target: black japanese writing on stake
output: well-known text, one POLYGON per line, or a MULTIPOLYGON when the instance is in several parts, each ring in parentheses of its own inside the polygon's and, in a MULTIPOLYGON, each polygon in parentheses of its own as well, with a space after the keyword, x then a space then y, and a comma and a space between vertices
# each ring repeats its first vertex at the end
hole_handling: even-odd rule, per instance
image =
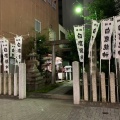
POLYGON ((21 49, 18 49, 18 52, 21 53, 21 49))
POLYGON ((4 54, 4 57, 7 58, 8 58, 8 54, 4 54))
POLYGON ((7 52, 7 48, 4 48, 4 52, 7 52))
POLYGON ((80 56, 81 60, 83 60, 83 55, 80 56))
POLYGON ((14 52, 14 48, 12 48, 12 52, 14 52))
POLYGON ((109 36, 105 36, 105 41, 103 42, 108 42, 109 40, 109 36))
POLYGON ((20 47, 22 45, 18 42, 17 46, 20 47))
POLYGON ((78 38, 82 38, 82 34, 78 33, 77 37, 78 35, 78 38))
POLYGON ((83 48, 79 48, 80 53, 83 53, 83 48))
POLYGON ((78 45, 83 46, 83 41, 78 41, 78 45))
POLYGON ((105 34, 109 34, 110 32, 109 26, 106 30, 105 28, 105 34))
POLYGON ((94 34, 96 31, 96 27, 93 31, 94 34))
POLYGON ((7 60, 6 58, 5 63, 8 63, 8 59, 7 60))
POLYGON ((109 50, 109 45, 108 44, 104 44, 104 46, 103 50, 109 50))
POLYGON ((109 54, 107 52, 103 52, 105 53, 102 53, 103 57, 108 57, 109 54))

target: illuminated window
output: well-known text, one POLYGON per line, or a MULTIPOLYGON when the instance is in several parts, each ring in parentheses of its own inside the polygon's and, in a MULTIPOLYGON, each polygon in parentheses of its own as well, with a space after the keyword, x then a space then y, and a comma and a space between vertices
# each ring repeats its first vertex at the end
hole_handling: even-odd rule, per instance
POLYGON ((39 20, 35 19, 35 31, 40 32, 41 32, 41 22, 39 20))

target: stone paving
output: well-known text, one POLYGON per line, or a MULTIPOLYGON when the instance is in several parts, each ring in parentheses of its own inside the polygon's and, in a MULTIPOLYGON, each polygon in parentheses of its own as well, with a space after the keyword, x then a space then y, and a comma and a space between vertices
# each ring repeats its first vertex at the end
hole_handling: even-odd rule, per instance
POLYGON ((65 100, 47 99, 41 99, 43 98, 38 99, 28 98, 23 100, 13 99, 14 98, 10 99, 9 99, 4 98, 0 99, 0 120, 120 120, 120 107, 118 106, 117 108, 113 107, 96 107, 80 105, 73 105, 72 100, 65 100))

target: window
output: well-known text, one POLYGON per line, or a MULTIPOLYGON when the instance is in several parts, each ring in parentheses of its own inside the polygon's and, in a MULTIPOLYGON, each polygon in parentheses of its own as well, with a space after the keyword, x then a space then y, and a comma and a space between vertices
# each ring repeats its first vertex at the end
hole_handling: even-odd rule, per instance
POLYGON ((41 32, 41 22, 39 20, 35 19, 35 31, 40 32, 41 32))
POLYGON ((56 8, 56 0, 54 0, 52 3, 52 6, 55 10, 56 8))
POLYGON ((51 0, 48 0, 48 3, 51 4, 51 0))

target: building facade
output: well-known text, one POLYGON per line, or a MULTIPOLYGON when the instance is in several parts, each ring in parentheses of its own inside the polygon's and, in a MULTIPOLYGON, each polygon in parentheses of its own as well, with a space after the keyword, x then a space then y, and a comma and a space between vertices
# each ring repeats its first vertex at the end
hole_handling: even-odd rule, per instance
POLYGON ((21 35, 28 34, 28 33, 32 36, 36 35, 35 34, 35 31, 42 34, 45 34, 49 40, 49 32, 52 31, 55 33, 57 38, 58 38, 58 0, 9 0, 11 1, 5 0, 0 0, 0 35, 5 37, 10 38, 14 36, 14 34, 21 35))

